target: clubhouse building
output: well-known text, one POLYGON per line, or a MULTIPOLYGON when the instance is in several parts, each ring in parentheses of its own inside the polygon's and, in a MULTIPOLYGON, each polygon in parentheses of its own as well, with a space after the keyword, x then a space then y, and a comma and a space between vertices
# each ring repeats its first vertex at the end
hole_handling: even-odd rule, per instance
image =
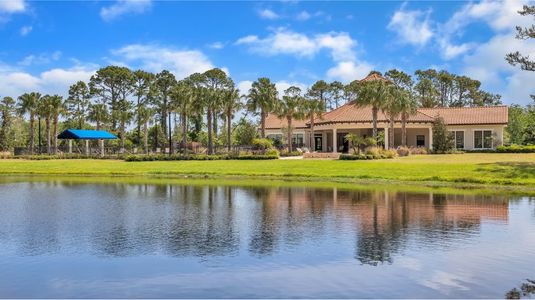
MULTIPOLYGON (((423 147, 431 149, 433 142, 432 126, 437 117, 441 117, 454 138, 456 148, 460 150, 479 150, 492 149, 502 144, 504 129, 508 122, 508 106, 490 106, 486 107, 418 108, 415 114, 411 115, 406 122, 407 134, 407 147, 423 147)), ((293 133, 292 144, 298 147, 305 147, 316 152, 337 152, 344 153, 349 151, 350 147, 344 137, 349 133, 364 137, 372 137, 372 107, 357 107, 353 101, 315 118, 314 135, 312 136, 309 120, 293 120, 293 133), (310 149, 312 137, 314 141, 315 149, 310 149)), ((287 120, 278 118, 275 114, 270 114, 266 119, 266 138, 284 140, 287 124, 287 120)), ((378 132, 384 132, 384 144, 389 145, 389 126, 388 117, 379 110, 377 122, 378 132)), ((401 119, 396 119, 394 129, 394 147, 401 146, 401 119)))

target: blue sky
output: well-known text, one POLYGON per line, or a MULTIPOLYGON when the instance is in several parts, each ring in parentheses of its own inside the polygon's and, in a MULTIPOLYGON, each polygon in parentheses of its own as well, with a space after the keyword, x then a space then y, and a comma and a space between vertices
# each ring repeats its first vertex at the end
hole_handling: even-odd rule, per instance
POLYGON ((535 42, 514 40, 515 25, 526 25, 534 21, 515 13, 527 2, 519 0, 471 2, 456 1, 404 2, 389 1, 329 2, 287 1, 279 2, 191 2, 142 0, 98 1, 46 1, 0 0, 0 96, 8 95, 15 96, 28 91, 65 94, 69 85, 78 80, 87 80, 97 68, 111 64, 115 64, 157 72, 168 68, 179 78, 214 67, 223 68, 243 91, 247 90, 253 80, 262 76, 270 77, 282 89, 292 84, 305 87, 319 79, 348 81, 363 78, 372 68, 383 72, 391 68, 397 68, 410 73, 417 69, 438 68, 470 76, 481 81, 484 89, 502 94, 504 103, 529 104, 529 93, 535 93, 535 74, 524 72, 508 65, 503 58, 509 51, 518 50, 535 55, 535 42))

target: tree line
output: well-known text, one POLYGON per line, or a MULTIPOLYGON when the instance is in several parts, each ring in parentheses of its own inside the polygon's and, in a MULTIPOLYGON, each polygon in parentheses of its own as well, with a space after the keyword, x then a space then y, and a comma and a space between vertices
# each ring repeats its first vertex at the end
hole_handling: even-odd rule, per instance
MULTIPOLYGON (((32 154, 37 145, 41 149, 43 138, 47 153, 55 153, 58 147, 57 135, 59 130, 69 128, 109 130, 119 136, 118 146, 123 152, 127 145, 137 146, 146 153, 158 147, 167 148, 172 152, 186 148, 189 142, 199 142, 206 146, 208 154, 214 154, 216 146, 225 146, 229 150, 235 144, 250 144, 256 125, 245 118, 234 124, 233 119, 240 110, 260 117, 259 136, 265 139, 265 121, 268 114, 274 113, 287 122, 287 134, 286 141, 291 152, 293 122, 297 119, 308 119, 314 132, 314 120, 324 112, 352 101, 357 105, 372 105, 374 116, 374 137, 377 137, 377 113, 382 109, 392 121, 399 116, 403 121, 403 129, 407 117, 419 107, 454 106, 479 106, 500 104, 500 96, 481 90, 479 81, 470 78, 432 69, 415 71, 414 76, 394 69, 384 73, 385 80, 364 81, 356 80, 346 85, 336 81, 329 83, 321 79, 305 90, 293 85, 280 95, 274 82, 264 77, 253 82, 251 88, 243 94, 238 90, 233 80, 223 71, 217 68, 201 73, 196 73, 178 81, 170 71, 165 70, 156 74, 140 70, 133 71, 125 67, 108 66, 98 70, 87 82, 79 81, 70 86, 67 97, 29 92, 14 98, 5 96, 0 102, 0 151, 8 151, 15 146, 25 146, 32 154), (38 140, 36 145, 36 129, 38 140)), ((312 137, 309 145, 314 149, 312 137)))

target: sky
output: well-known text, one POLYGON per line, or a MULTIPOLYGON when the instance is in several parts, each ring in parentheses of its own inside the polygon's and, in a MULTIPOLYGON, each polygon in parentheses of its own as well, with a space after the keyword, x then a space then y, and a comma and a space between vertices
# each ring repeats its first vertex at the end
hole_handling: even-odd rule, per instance
POLYGON ((434 68, 469 76, 482 82, 482 89, 501 94, 504 104, 530 104, 529 94, 535 94, 535 72, 527 72, 507 64, 503 56, 517 50, 535 56, 535 40, 515 40, 515 26, 534 24, 533 18, 520 16, 517 12, 527 1, 517 0, 472 2, 462 1, 419 1, 415 2, 381 1, 287 1, 273 2, 234 1, 230 2, 129 0, 105 1, 48 1, 0 0, 0 96, 16 97, 25 92, 35 91, 65 95, 70 85, 79 80, 87 81, 98 68, 113 64, 156 72, 167 69, 180 78, 215 67, 221 68, 230 75, 242 92, 247 92, 252 81, 260 77, 268 77, 277 83, 279 91, 293 85, 305 88, 318 80, 350 82, 364 77, 372 70, 385 71, 395 68, 411 73, 418 69, 434 68))

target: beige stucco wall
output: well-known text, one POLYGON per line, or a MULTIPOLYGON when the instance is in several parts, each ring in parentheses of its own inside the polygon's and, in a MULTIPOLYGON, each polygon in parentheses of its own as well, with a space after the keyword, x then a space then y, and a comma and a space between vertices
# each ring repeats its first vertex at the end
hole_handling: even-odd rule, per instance
POLYGON ((456 130, 464 131, 464 138, 465 150, 474 150, 474 131, 481 130, 491 130, 493 138, 493 148, 494 148, 503 144, 503 134, 505 125, 459 125, 455 126, 447 126, 447 129, 451 131, 456 130))
MULTIPOLYGON (((332 150, 333 140, 332 130, 336 128, 337 133, 352 133, 364 136, 371 136, 372 130, 369 124, 329 124, 331 125, 316 126, 315 130, 315 134, 321 134, 323 139, 323 153, 332 150)), ((458 130, 464 131, 464 139, 465 150, 474 150, 474 131, 479 130, 491 130, 493 133, 493 148, 503 144, 503 134, 505 125, 458 125, 454 126, 446 126, 449 131, 458 130)), ((425 147, 430 148, 432 141, 430 137, 431 124, 408 124, 407 129, 407 142, 408 146, 416 146, 416 135, 425 135, 425 147)), ((308 129, 295 129, 293 134, 304 134, 304 141, 306 146, 310 148, 310 139, 311 131, 308 129)), ((394 137, 396 146, 401 145, 401 132, 400 125, 396 123, 394 137)), ((273 134, 282 134, 282 130, 278 129, 270 129, 266 131, 266 135, 273 134)), ((385 123, 378 123, 379 130, 383 130, 389 125, 385 123)))

